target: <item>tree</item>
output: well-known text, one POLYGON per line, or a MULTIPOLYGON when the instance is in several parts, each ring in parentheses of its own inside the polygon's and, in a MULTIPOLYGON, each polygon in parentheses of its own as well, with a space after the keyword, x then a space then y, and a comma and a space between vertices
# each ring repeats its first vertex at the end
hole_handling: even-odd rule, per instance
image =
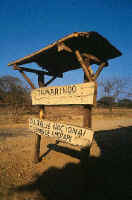
POLYGON ((119 100, 118 104, 121 108, 122 107, 132 108, 132 100, 125 98, 126 99, 119 100))
POLYGON ((103 106, 107 106, 108 108, 109 105, 113 105, 115 103, 115 99, 114 98, 110 96, 111 97, 105 96, 103 97, 98 100, 98 104, 99 104, 103 106))
POLYGON ((26 107, 26 111, 27 109, 27 105, 31 104, 31 98, 30 100, 29 90, 27 87, 19 78, 11 76, 3 76, 1 77, 0 78, 0 96, 4 101, 5 105, 7 104, 9 105, 8 109, 8 113, 9 119, 13 120, 14 121, 18 121, 20 117, 21 118, 20 114, 21 112, 22 114, 26 107))
POLYGON ((28 89, 20 79, 16 77, 10 76, 2 76, 4 77, 0 77, 0 95, 3 100, 4 98, 4 102, 11 104, 20 104, 24 102, 25 102, 25 99, 27 102, 27 97, 29 97, 29 93, 28 89))
POLYGON ((117 77, 113 77, 115 78, 111 78, 108 80, 109 79, 103 80, 103 79, 99 81, 99 85, 101 88, 102 92, 102 96, 105 97, 109 98, 109 108, 112 112, 112 108, 113 100, 116 102, 124 95, 126 95, 126 91, 128 91, 128 80, 126 79, 121 79, 117 77), (111 101, 110 99, 111 96, 111 101))

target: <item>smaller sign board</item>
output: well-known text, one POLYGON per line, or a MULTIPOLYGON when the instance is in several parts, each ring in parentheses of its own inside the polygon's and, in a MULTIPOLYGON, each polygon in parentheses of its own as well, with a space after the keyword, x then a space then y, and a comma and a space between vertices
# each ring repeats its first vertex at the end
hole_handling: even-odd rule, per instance
POLYGON ((32 104, 35 105, 61 105, 82 104, 94 104, 95 89, 95 82, 90 82, 86 83, 76 84, 73 85, 59 86, 45 87, 39 88, 32 90, 31 94, 32 98, 32 104))
POLYGON ((74 145, 84 146, 85 147, 90 145, 92 141, 94 133, 93 130, 89 129, 87 129, 70 125, 68 125, 60 123, 53 122, 45 120, 41 120, 36 118, 33 118, 29 119, 29 127, 33 132, 33 133, 50 137, 54 137, 56 140, 74 145))

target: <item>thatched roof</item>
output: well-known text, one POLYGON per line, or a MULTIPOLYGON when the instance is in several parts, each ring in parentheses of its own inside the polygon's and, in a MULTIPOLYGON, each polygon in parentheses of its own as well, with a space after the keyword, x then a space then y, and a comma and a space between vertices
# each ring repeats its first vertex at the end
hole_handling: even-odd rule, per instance
POLYGON ((54 73, 62 73, 70 70, 77 69, 81 67, 77 59, 75 54, 75 50, 79 50, 82 55, 86 53, 91 54, 95 56, 101 60, 101 62, 110 60, 121 55, 121 52, 114 47, 114 46, 110 44, 110 42, 96 32, 77 32, 79 33, 74 33, 67 36, 59 40, 36 52, 8 64, 8 66, 15 65, 21 65, 33 62, 37 63, 41 68, 45 69, 49 72, 54 73), (64 50, 59 50, 59 44, 63 44, 73 51, 69 52, 63 49, 64 50))

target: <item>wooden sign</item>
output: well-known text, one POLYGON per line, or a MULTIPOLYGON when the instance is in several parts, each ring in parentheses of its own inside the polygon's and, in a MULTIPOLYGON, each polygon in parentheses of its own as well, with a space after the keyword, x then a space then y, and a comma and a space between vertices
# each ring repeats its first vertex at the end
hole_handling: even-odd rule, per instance
POLYGON ((33 118, 29 119, 29 127, 33 132, 33 133, 50 137, 54 137, 56 140, 74 145, 84 146, 88 146, 91 144, 93 137, 94 132, 90 129, 87 129, 74 126, 71 125, 67 125, 59 123, 49 121, 45 120, 41 120, 36 118, 33 118))
POLYGON ((31 94, 32 98, 32 104, 35 105, 58 105, 79 104, 94 104, 95 84, 94 82, 88 82, 90 83, 85 83, 79 84, 62 86, 44 87, 32 90, 31 94))

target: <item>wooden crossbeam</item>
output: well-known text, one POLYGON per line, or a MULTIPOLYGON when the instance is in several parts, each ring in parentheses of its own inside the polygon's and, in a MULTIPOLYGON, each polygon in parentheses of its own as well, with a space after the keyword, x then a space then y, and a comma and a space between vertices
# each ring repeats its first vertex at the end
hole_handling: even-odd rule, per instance
POLYGON ((13 68, 15 70, 24 71, 38 74, 40 73, 44 75, 54 76, 62 78, 64 76, 61 74, 55 74, 43 71, 39 70, 33 69, 22 67, 20 67, 16 65, 14 65, 13 68))
POLYGON ((19 71, 26 81, 28 82, 32 89, 35 89, 35 86, 34 85, 28 77, 23 71, 19 71))
POLYGON ((96 62, 97 63, 101 63, 101 60, 95 56, 91 54, 83 53, 82 52, 82 56, 84 56, 90 60, 92 60, 96 62))
POLYGON ((70 52, 68 53, 72 53, 72 49, 66 45, 62 42, 60 43, 58 43, 58 52, 63 51, 64 50, 70 52))
POLYGON ((78 49, 77 51, 76 49, 75 54, 77 58, 77 59, 81 65, 86 75, 86 76, 90 82, 91 80, 92 82, 92 78, 85 63, 78 49))
POLYGON ((94 73, 89 63, 90 63, 90 60, 87 58, 86 57, 84 61, 89 73, 91 77, 91 79, 94 75, 94 73))
POLYGON ((100 73, 103 69, 104 67, 108 66, 108 63, 106 62, 102 62, 104 63, 101 63, 93 78, 95 81, 97 79, 100 73))
POLYGON ((19 71, 23 77, 28 83, 31 87, 33 89, 35 89, 35 87, 33 83, 32 82, 28 77, 21 69, 22 68, 20 68, 15 65, 14 66, 13 68, 19 70, 19 71))
POLYGON ((56 77, 54 77, 52 78, 43 85, 46 86, 56 79, 56 77))

